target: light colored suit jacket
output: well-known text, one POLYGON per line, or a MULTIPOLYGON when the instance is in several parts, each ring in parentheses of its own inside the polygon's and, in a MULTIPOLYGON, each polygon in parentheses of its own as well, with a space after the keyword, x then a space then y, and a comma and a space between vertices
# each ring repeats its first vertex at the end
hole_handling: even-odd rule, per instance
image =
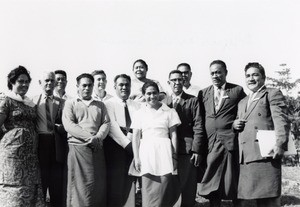
POLYGON ((289 133, 290 126, 289 122, 287 118, 287 108, 284 102, 284 97, 280 90, 276 89, 269 88, 263 87, 261 91, 256 95, 251 103, 247 107, 249 96, 245 97, 238 105, 238 118, 247 120, 244 130, 239 134, 239 144, 240 162, 248 163, 248 162, 265 159, 260 155, 259 145, 256 136, 258 130, 275 130, 276 138, 276 145, 282 149, 286 150, 289 133))

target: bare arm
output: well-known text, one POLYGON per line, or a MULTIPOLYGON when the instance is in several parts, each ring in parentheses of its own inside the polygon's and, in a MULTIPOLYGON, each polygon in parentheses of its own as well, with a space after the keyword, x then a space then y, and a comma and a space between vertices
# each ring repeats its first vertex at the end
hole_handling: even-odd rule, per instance
POLYGON ((134 158, 135 169, 138 171, 142 170, 141 169, 141 164, 139 154, 140 141, 141 135, 141 130, 137 129, 133 129, 133 133, 132 146, 133 150, 134 158))

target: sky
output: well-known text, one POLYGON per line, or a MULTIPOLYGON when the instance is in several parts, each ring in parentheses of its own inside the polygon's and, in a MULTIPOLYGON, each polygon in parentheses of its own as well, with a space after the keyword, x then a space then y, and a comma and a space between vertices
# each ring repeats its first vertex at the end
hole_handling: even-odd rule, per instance
POLYGON ((264 66, 267 76, 276 77, 276 71, 281 69, 280 64, 285 63, 290 68, 293 79, 300 78, 300 2, 295 0, 274 0, 268 1, 264 0, 240 1, 236 0, 184 1, 113 1, 60 1, 56 0, 20 1, 0 1, 0 91, 7 91, 7 74, 19 65, 25 66, 31 73, 32 81, 28 94, 30 96, 40 93, 38 82, 41 72, 59 69, 65 70, 68 75, 67 92, 75 97, 76 91, 76 77, 85 72, 89 73, 97 69, 102 69, 107 73, 108 79, 107 90, 113 94, 113 79, 117 74, 124 73, 132 76, 132 63, 138 59, 144 59, 149 67, 147 77, 159 81, 164 88, 168 88, 167 81, 169 72, 174 69, 179 63, 186 62, 191 65, 193 74, 192 83, 203 88, 211 84, 209 73, 209 65, 213 60, 220 59, 226 62, 228 69, 227 81, 242 85, 246 90, 244 74, 244 67, 249 62, 259 62, 264 66))

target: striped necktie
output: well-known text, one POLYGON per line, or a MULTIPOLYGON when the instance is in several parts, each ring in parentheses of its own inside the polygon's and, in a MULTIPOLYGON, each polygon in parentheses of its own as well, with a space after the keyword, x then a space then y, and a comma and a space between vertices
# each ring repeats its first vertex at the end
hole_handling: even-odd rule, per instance
POLYGON ((221 88, 218 87, 216 92, 214 101, 215 105, 216 112, 217 111, 218 111, 220 106, 221 98, 221 88))
POLYGON ((50 107, 49 108, 50 102, 51 101, 49 96, 47 96, 46 99, 45 103, 46 113, 47 126, 47 130, 50 132, 52 132, 54 128, 51 116, 50 107))

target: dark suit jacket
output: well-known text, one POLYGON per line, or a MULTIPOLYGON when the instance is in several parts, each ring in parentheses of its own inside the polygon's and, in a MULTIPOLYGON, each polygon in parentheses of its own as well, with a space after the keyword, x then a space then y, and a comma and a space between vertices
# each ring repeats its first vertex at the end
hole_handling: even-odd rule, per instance
POLYGON ((236 136, 232 129, 232 123, 236 118, 237 114, 238 102, 246 96, 244 92, 242 87, 231 83, 226 83, 225 88, 225 92, 218 111, 215 111, 214 96, 214 88, 212 85, 200 91, 198 96, 199 100, 203 103, 205 111, 205 127, 208 139, 208 146, 210 151, 213 145, 215 139, 219 139, 226 149, 230 151, 238 149, 238 144, 236 138, 236 136))
MULTIPOLYGON (((56 96, 53 96, 54 100, 53 102, 53 106, 52 117, 55 122, 54 124, 56 124, 54 132, 55 138, 55 139, 56 160, 59 162, 65 162, 66 160, 67 155, 68 151, 67 134, 63 127, 61 119, 62 117, 62 111, 64 106, 65 100, 60 98, 56 96)), ((39 95, 34 97, 33 100, 37 105, 39 105, 42 94, 39 95)))
POLYGON ((249 162, 263 159, 260 154, 259 146, 256 137, 257 130, 275 130, 277 140, 276 143, 277 146, 283 149, 287 149, 287 144, 289 133, 290 126, 289 122, 287 118, 287 108, 284 102, 284 97, 279 89, 264 88, 256 95, 247 110, 247 105, 249 96, 245 97, 239 104, 238 109, 238 118, 246 119, 247 121, 244 129, 239 135, 240 163, 243 159, 245 163, 249 162))
MULTIPOLYGON (((203 109, 199 103, 198 98, 184 92, 183 92, 181 96, 181 102, 177 105, 176 110, 179 116, 182 124, 177 127, 178 145, 178 154, 189 154, 193 152, 200 154, 205 152, 206 146, 206 139, 204 127, 204 123, 202 118, 201 113, 203 109)), ((171 103, 169 106, 172 107, 171 103)))

